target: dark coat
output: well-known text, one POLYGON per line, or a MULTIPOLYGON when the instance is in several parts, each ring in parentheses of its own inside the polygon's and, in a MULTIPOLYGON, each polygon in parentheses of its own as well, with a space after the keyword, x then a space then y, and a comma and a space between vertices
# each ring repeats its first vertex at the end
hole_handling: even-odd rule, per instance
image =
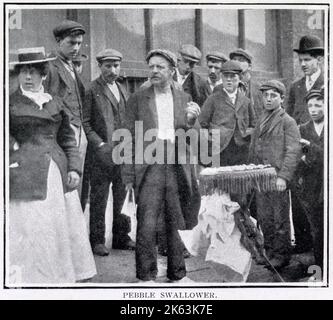
POLYGON ((305 155, 305 161, 301 160, 298 164, 294 179, 296 187, 296 191, 301 200, 313 206, 317 203, 323 203, 323 190, 324 168, 324 128, 319 137, 317 134, 314 127, 313 121, 310 121, 300 126, 300 133, 302 138, 310 141, 310 146, 303 148, 303 155, 305 155))
MULTIPOLYGON (((110 157, 110 165, 112 165, 112 150, 115 143, 112 139, 112 136, 116 128, 115 117, 120 115, 120 119, 124 119, 125 115, 125 108, 118 110, 118 102, 108 87, 107 84, 102 77, 99 77, 90 83, 90 85, 87 89, 84 101, 83 116, 83 125, 88 141, 88 149, 87 153, 90 160, 95 164, 94 156, 106 156, 107 153, 110 157), (98 148, 103 141, 106 145, 101 148, 98 148)), ((128 96, 126 90, 121 84, 117 83, 120 93, 126 103, 128 96)))
POLYGON ((250 137, 246 131, 249 128, 254 128, 256 123, 255 113, 249 100, 239 89, 236 97, 235 106, 231 101, 225 90, 218 90, 208 97, 201 110, 201 113, 199 117, 199 121, 202 128, 211 129, 220 129, 220 150, 221 152, 227 147, 235 133, 236 125, 237 123, 240 134, 240 136, 235 136, 235 141, 237 145, 250 144, 250 137))
POLYGON ((186 79, 183 84, 183 90, 191 96, 193 101, 197 103, 201 108, 209 95, 207 89, 205 80, 204 80, 197 74, 193 72, 191 72, 186 79))
POLYGON ((80 79, 80 77, 74 67, 74 71, 78 90, 78 95, 73 89, 68 79, 71 77, 69 73, 61 61, 59 57, 55 60, 50 62, 49 65, 50 65, 48 74, 45 81, 43 83, 45 91, 53 96, 57 96, 63 99, 63 102, 66 109, 71 117, 71 122, 77 126, 81 126, 82 116, 82 102, 84 98, 85 94, 85 89, 83 84, 80 79))
POLYGON ((18 164, 10 168, 10 195, 11 199, 35 200, 42 200, 46 198, 47 192, 47 180, 49 167, 51 158, 55 161, 59 168, 61 173, 64 190, 66 190, 67 174, 70 171, 75 171, 81 174, 81 161, 76 144, 74 133, 70 126, 69 118, 63 107, 61 99, 55 98, 44 105, 42 110, 39 110, 39 106, 25 96, 18 90, 10 96, 10 130, 11 140, 15 139, 19 146, 18 150, 10 152, 10 164, 18 164))
MULTIPOLYGON (((128 101, 126 111, 125 126, 135 138, 135 121, 142 121, 143 129, 143 136, 150 129, 157 129, 157 114, 155 102, 155 96, 153 86, 139 91, 130 96, 128 101)), ((182 210, 186 222, 186 226, 189 230, 197 224, 197 218, 201 199, 196 179, 194 173, 193 165, 187 164, 177 164, 177 175, 179 179, 179 191, 182 210)), ((135 190, 136 197, 140 196, 140 188, 144 180, 145 174, 149 165, 149 159, 144 159, 143 164, 134 164, 136 159, 140 158, 140 155, 133 150, 132 155, 132 159, 127 159, 132 161, 133 165, 128 164, 124 165, 122 174, 124 184, 133 183, 135 190)), ((185 121, 185 110, 187 103, 192 99, 185 93, 172 87, 174 106, 174 124, 175 130, 180 129, 187 129, 185 121)), ((143 141, 143 151, 152 143, 149 141, 143 141)), ((188 156, 188 148, 185 154, 180 155, 181 157, 188 156)), ((134 148, 137 143, 133 144, 134 148)))
MULTIPOLYGON (((306 103, 305 98, 308 92, 306 88, 306 78, 304 77, 292 83, 290 88, 288 101, 286 109, 287 113, 295 119, 297 124, 301 124, 311 120, 311 118, 306 103)), ((313 85, 311 89, 320 89, 324 84, 324 78, 321 72, 321 74, 313 85)))
POLYGON ((300 134, 297 126, 295 120, 286 113, 284 109, 281 109, 272 121, 271 126, 260 133, 260 123, 258 123, 252 136, 249 153, 249 162, 256 164, 271 164, 277 171, 277 175, 287 181, 291 181, 300 157, 301 150, 301 146, 299 142, 300 138, 300 134))

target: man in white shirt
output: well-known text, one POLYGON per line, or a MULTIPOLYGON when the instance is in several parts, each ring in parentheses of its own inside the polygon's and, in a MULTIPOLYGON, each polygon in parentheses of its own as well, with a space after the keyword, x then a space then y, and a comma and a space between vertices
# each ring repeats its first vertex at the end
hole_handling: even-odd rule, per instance
MULTIPOLYGON (((304 74, 304 76, 292 83, 289 92, 289 97, 286 109, 287 113, 290 115, 296 120, 297 124, 303 124, 312 119, 311 118, 305 100, 306 95, 312 90, 320 89, 324 84, 324 78, 321 69, 321 65, 324 54, 324 49, 319 38, 315 36, 306 35, 301 38, 299 44, 299 48, 293 50, 298 54, 298 60, 304 74)), ((295 234, 296 246, 294 249, 295 253, 300 253, 309 251, 312 246, 310 231, 310 226, 295 194, 294 190, 291 190, 293 221, 295 234)))
POLYGON ((90 180, 91 184, 90 203, 90 239, 93 251, 97 255, 107 255, 110 251, 104 246, 105 240, 104 236, 105 230, 105 213, 109 192, 110 185, 112 182, 113 202, 113 226, 112 230, 113 234, 112 247, 115 249, 134 249, 135 245, 129 238, 128 233, 130 230, 128 217, 121 214, 121 209, 126 195, 125 188, 121 179, 121 170, 120 165, 115 162, 112 156, 113 149, 118 142, 112 141, 112 136, 115 130, 122 128, 124 124, 125 110, 127 98, 127 94, 125 89, 117 80, 119 76, 122 58, 122 54, 118 51, 113 49, 106 49, 99 53, 96 58, 101 71, 101 75, 91 83, 87 90, 85 99, 83 124, 88 140, 88 155, 91 166, 90 180))
POLYGON ((163 218, 166 228, 168 265, 167 270, 167 277, 172 282, 187 282, 191 281, 186 276, 186 268, 183 254, 184 247, 177 230, 191 229, 196 225, 200 203, 200 196, 192 165, 188 161, 180 164, 178 159, 183 159, 190 156, 190 148, 180 148, 186 141, 179 141, 186 136, 175 138, 176 131, 180 129, 187 131, 193 127, 193 121, 199 116, 200 108, 196 103, 192 102, 189 95, 175 88, 172 82, 172 78, 177 61, 175 55, 167 50, 157 49, 149 52, 146 59, 150 70, 150 81, 152 85, 135 92, 128 100, 125 119, 125 128, 131 132, 132 137, 131 146, 132 154, 123 167, 122 176, 127 190, 134 188, 137 201, 137 216, 138 222, 136 244, 136 275, 140 282, 151 282, 155 280, 157 275, 157 259, 156 240, 159 219, 163 218), (153 131, 156 139, 152 144, 151 138, 143 141, 143 137, 153 131), (143 135, 138 134, 136 129, 138 125, 142 127, 143 135), (174 152, 177 156, 172 160, 169 156, 174 152), (142 151, 145 156, 142 163, 142 151))

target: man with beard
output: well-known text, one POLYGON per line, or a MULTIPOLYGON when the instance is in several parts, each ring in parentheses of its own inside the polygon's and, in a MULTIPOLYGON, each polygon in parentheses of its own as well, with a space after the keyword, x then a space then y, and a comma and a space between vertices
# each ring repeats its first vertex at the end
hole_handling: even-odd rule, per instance
POLYGON ((115 249, 134 249, 135 245, 128 236, 130 219, 120 213, 126 194, 125 187, 122 182, 120 165, 114 163, 112 156, 112 151, 116 144, 112 139, 114 131, 123 127, 125 118, 125 109, 127 98, 127 94, 125 89, 117 80, 119 75, 122 58, 122 54, 118 51, 113 49, 106 49, 98 54, 96 58, 101 72, 101 75, 90 84, 85 97, 84 119, 83 123, 88 140, 88 152, 91 165, 90 181, 91 185, 90 202, 90 240, 94 253, 101 256, 108 255, 109 251, 105 246, 105 213, 109 192, 110 185, 112 182, 113 202, 113 225, 112 230, 113 234, 112 247, 115 249))
POLYGON ((194 71, 194 67, 200 62, 202 55, 199 49, 194 46, 190 44, 186 44, 180 47, 177 66, 176 71, 173 77, 175 81, 176 81, 182 86, 183 90, 191 96, 193 101, 197 103, 201 107, 207 98, 208 94, 205 81, 196 73, 194 71))
POLYGON ((277 170, 276 191, 270 192, 256 192, 257 217, 264 236, 264 243, 266 254, 270 260, 271 264, 277 269, 281 268, 289 264, 290 256, 290 247, 291 243, 290 232, 289 207, 289 193, 287 185, 293 177, 298 162, 301 149, 300 142, 300 135, 295 120, 290 117, 285 111, 282 106, 285 95, 285 86, 280 82, 276 80, 270 80, 263 84, 260 89, 263 94, 264 111, 255 129, 253 134, 249 152, 249 159, 250 163, 259 164, 269 164, 277 170))
POLYGON ((222 84, 222 75, 221 70, 223 63, 225 63, 228 59, 223 53, 216 51, 207 54, 206 57, 207 64, 208 70, 207 88, 209 96, 214 91, 215 87, 222 84))
MULTIPOLYGON (((299 44, 299 48, 294 50, 298 55, 299 64, 304 74, 302 78, 292 83, 289 93, 289 98, 286 110, 288 114, 292 116, 296 120, 297 124, 305 123, 311 119, 305 100, 307 93, 311 90, 320 89, 324 84, 324 78, 320 66, 322 62, 324 54, 324 49, 321 44, 321 40, 315 36, 306 35, 301 38, 299 44)), ((312 247, 312 244, 310 232, 310 226, 302 207, 297 198, 293 189, 291 191, 293 220, 295 235, 296 245, 294 249, 295 254, 309 251, 312 247)))

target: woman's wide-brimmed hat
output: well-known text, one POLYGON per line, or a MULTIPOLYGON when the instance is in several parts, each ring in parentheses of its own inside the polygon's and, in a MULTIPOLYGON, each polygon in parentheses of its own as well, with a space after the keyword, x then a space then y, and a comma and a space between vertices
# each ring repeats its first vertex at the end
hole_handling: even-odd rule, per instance
POLYGON ((45 51, 44 47, 34 47, 32 48, 26 48, 18 49, 17 54, 18 52, 18 61, 16 61, 10 62, 10 65, 18 65, 31 64, 42 63, 50 61, 57 59, 57 57, 48 57, 45 55, 45 51))

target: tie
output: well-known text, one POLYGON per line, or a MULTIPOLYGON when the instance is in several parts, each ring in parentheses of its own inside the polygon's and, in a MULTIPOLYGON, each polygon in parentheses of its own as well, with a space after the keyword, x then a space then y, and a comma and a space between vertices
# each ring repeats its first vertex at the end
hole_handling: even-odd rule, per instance
POLYGON ((313 84, 313 82, 311 78, 309 76, 308 79, 308 84, 307 89, 308 91, 312 88, 313 84))

